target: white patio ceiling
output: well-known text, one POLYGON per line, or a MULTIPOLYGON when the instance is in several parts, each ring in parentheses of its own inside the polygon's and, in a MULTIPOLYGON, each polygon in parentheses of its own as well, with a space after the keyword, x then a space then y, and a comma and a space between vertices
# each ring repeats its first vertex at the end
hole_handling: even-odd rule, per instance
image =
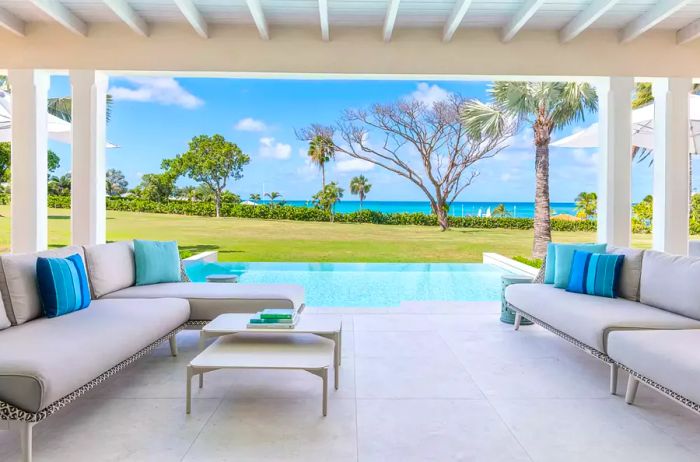
POLYGON ((677 43, 683 43, 700 37, 700 0, 0 0, 0 25, 19 35, 31 34, 28 24, 57 22, 76 34, 89 36, 92 24, 123 22, 136 33, 148 36, 153 23, 189 23, 199 35, 207 37, 209 24, 237 26, 255 24, 261 37, 274 39, 275 26, 319 27, 319 39, 331 40, 334 27, 375 27, 383 31, 384 40, 390 40, 395 30, 406 28, 441 28, 444 40, 448 41, 465 29, 500 29, 503 42, 513 40, 521 30, 558 30, 563 43, 572 40, 588 29, 617 30, 620 42, 628 42, 652 29, 677 31, 677 43))

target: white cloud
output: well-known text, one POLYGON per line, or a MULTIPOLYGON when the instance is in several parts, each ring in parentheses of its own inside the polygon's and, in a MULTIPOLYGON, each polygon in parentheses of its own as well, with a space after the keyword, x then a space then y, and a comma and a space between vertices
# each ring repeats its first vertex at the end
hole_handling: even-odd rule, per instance
POLYGON ((449 98, 450 94, 448 91, 435 84, 431 85, 425 82, 422 82, 417 84, 417 89, 410 94, 409 98, 422 102, 431 108, 435 102, 443 101, 449 98))
POLYGON ((371 170, 375 167, 375 164, 364 160, 355 158, 345 155, 341 156, 337 156, 335 162, 335 170, 340 173, 359 172, 365 172, 371 170))
POLYGON ((260 138, 259 154, 263 157, 285 160, 290 158, 292 150, 291 146, 288 144, 277 142, 271 137, 260 138))
POLYGON ((576 163, 583 167, 591 169, 596 169, 598 165, 598 152, 589 153, 588 150, 582 148, 579 148, 571 150, 572 157, 576 163))
POLYGON ((511 173, 507 172, 506 172, 502 174, 501 174, 500 178, 502 182, 509 182, 513 179, 513 175, 511 173))
POLYGON ((188 109, 194 109, 203 105, 204 101, 190 93, 180 85, 178 81, 173 78, 165 77, 160 78, 142 77, 129 77, 122 79, 130 84, 127 86, 112 86, 109 91, 115 101, 121 101, 153 102, 163 105, 173 105, 182 107, 188 109))
POLYGON ((256 132, 261 132, 267 130, 267 125, 263 121, 259 120, 249 117, 241 119, 237 122, 234 128, 239 131, 256 132))

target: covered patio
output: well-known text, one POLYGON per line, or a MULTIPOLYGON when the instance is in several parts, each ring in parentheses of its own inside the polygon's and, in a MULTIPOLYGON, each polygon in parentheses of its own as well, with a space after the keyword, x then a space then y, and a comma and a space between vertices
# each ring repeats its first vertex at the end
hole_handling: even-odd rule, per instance
MULTIPOLYGON (((343 0, 234 0, 227 2, 196 0, 0 0, 0 74, 7 73, 12 93, 12 253, 36 252, 47 248, 47 99, 51 74, 69 74, 72 87, 72 243, 79 246, 106 242, 105 170, 106 100, 109 75, 167 75, 176 77, 479 80, 574 80, 594 83, 599 99, 598 241, 622 247, 631 246, 631 105, 636 82, 652 82, 654 98, 653 249, 687 256, 689 233, 688 99, 700 69, 700 2, 688 0, 575 0, 567 1, 393 0, 370 2, 343 0)), ((340 310, 348 330, 341 389, 331 395, 328 419, 307 411, 306 401, 315 401, 314 378, 288 373, 282 393, 266 371, 216 376, 195 396, 192 415, 184 414, 184 367, 197 353, 197 334, 183 332, 180 357, 170 357, 165 346, 36 428, 35 460, 342 460, 532 460, 698 460, 697 414, 643 387, 633 407, 607 391, 608 368, 535 325, 517 333, 496 321, 499 303, 408 303, 394 309, 340 310)), ((10 432, 0 432, 0 460, 20 459, 21 445, 10 432)), ((311 307, 308 316, 328 311, 311 307)))

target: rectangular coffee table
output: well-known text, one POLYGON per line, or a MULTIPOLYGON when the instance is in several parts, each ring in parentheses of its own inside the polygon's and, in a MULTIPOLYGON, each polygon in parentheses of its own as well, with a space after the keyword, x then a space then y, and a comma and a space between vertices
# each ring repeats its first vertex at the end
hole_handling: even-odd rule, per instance
MULTIPOLYGON (((220 315, 203 327, 200 333, 200 352, 204 347, 204 343, 207 338, 218 337, 225 335, 245 333, 252 335, 284 335, 311 334, 334 341, 334 359, 335 389, 338 389, 339 377, 339 369, 342 359, 342 317, 336 315, 314 314, 300 314, 296 326, 292 329, 273 328, 269 329, 260 328, 250 329, 246 327, 252 314, 229 313, 220 315)), ((200 375, 200 389, 203 385, 203 375, 200 375)))
POLYGON ((328 368, 333 364, 335 345, 333 341, 311 334, 259 334, 240 333, 235 335, 226 335, 219 338, 191 361, 187 367, 186 410, 188 415, 191 411, 191 382, 194 375, 202 377, 204 373, 224 369, 265 369, 288 370, 304 370, 320 377, 323 385, 322 404, 323 417, 327 415, 328 388, 328 368))

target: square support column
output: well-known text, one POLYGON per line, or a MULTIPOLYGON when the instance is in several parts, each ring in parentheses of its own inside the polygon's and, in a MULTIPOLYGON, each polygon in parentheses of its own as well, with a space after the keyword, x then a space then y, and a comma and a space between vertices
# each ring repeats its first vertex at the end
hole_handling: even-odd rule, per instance
POLYGON ((72 244, 77 245, 92 245, 106 242, 106 160, 105 156, 106 118, 106 98, 108 82, 108 75, 92 70, 70 70, 70 77, 72 88, 72 169, 71 214, 72 244))
POLYGON ((47 114, 48 92, 51 77, 48 72, 31 69, 9 70, 8 77, 12 93, 11 190, 11 253, 23 253, 44 250, 48 245, 47 184, 48 118, 47 114))
POLYGON ((689 94, 692 88, 692 80, 688 78, 660 78, 654 80, 652 86, 655 108, 654 135, 653 208, 653 249, 680 255, 688 255, 689 228, 689 94))
POLYGON ((617 246, 629 247, 631 243, 631 153, 632 94, 634 90, 634 79, 630 77, 610 77, 602 80, 596 84, 599 100, 599 173, 597 229, 598 242, 605 242, 617 246))

